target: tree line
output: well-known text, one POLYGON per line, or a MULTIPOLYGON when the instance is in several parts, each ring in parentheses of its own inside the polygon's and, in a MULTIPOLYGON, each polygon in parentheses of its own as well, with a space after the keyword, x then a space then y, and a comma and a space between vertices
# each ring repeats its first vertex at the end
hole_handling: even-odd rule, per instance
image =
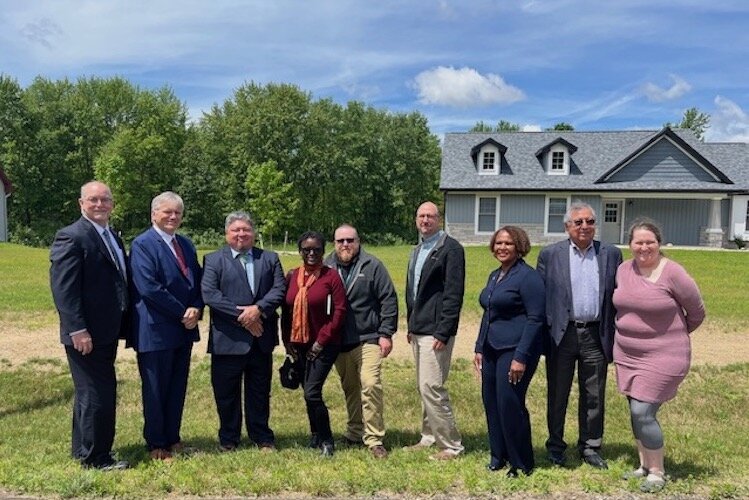
POLYGON ((214 244, 222 240, 224 216, 231 210, 246 209, 253 215, 265 240, 280 241, 287 232, 292 238, 308 228, 330 233, 343 221, 355 225, 362 236, 372 243, 391 243, 414 240, 413 213, 420 201, 437 198, 441 153, 438 138, 430 132, 426 118, 418 112, 396 113, 374 108, 353 100, 344 106, 329 99, 316 99, 295 85, 245 83, 221 104, 216 104, 196 121, 188 121, 187 108, 168 87, 153 90, 143 89, 120 77, 52 80, 38 77, 24 89, 12 77, 0 74, 0 163, 15 188, 8 202, 10 241, 33 245, 49 245, 56 229, 79 217, 79 186, 94 178, 110 185, 116 202, 112 223, 128 240, 150 225, 150 199, 161 191, 173 190, 182 196, 186 205, 184 229, 199 243, 214 244))

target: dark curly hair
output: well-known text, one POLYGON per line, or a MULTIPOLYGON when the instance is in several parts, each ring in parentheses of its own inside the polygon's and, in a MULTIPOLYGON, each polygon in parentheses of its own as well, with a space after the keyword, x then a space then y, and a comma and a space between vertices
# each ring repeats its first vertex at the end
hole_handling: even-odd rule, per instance
POLYGON ((301 251, 303 242, 308 239, 313 239, 318 241, 323 249, 324 250, 326 243, 325 237, 320 232, 314 231, 306 231, 299 237, 298 242, 298 250, 301 251))
POLYGON ((497 237, 500 232, 505 232, 509 235, 513 242, 517 253, 520 258, 525 257, 530 252, 531 248, 530 240, 525 230, 519 227, 510 225, 506 225, 496 230, 489 241, 489 248, 492 253, 494 252, 494 243, 497 237))

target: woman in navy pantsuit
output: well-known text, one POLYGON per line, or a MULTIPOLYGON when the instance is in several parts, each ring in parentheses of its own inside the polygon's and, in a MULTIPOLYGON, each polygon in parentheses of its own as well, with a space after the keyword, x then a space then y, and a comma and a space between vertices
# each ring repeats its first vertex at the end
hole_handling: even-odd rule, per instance
POLYGON ((509 464, 508 477, 516 477, 519 471, 529 475, 534 467, 530 420, 525 401, 527 390, 537 366, 540 354, 545 310, 544 284, 539 274, 522 259, 530 250, 529 238, 523 229, 513 226, 504 226, 495 232, 488 245, 501 266, 490 274, 486 287, 482 290, 479 300, 484 312, 475 349, 474 365, 482 379, 482 395, 486 413, 491 455, 487 469, 495 472, 509 464))

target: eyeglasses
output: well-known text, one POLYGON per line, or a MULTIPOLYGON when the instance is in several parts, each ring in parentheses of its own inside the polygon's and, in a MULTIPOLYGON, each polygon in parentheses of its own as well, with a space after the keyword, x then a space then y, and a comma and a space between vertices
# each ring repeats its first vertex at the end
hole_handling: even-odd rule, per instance
POLYGON ((337 239, 334 241, 338 244, 342 244, 346 243, 348 244, 352 244, 358 240, 355 238, 339 238, 341 239, 337 239))
POLYGON ((307 255, 312 254, 317 254, 319 255, 323 253, 323 248, 319 247, 302 247, 301 250, 302 253, 307 255))
POLYGON ((113 199, 110 197, 97 197, 93 196, 95 197, 88 197, 84 198, 84 200, 90 203, 95 204, 99 203, 99 202, 103 204, 108 204, 113 202, 113 199))
POLYGON ((590 219, 577 219, 570 221, 577 227, 581 227, 585 222, 588 226, 592 226, 596 224, 596 219, 592 218, 588 218, 590 219))

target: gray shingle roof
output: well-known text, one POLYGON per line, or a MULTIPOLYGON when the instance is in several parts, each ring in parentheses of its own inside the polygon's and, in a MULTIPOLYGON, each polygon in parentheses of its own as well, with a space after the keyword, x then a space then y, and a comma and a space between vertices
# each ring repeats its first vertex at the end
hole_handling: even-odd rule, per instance
POLYGON ((636 191, 749 192, 749 143, 703 143, 696 139, 690 130, 674 129, 675 133, 730 180, 733 184, 699 181, 659 182, 633 181, 595 184, 596 180, 619 164, 656 135, 665 133, 665 129, 658 131, 577 132, 573 131, 483 133, 447 133, 444 138, 440 186, 441 190, 546 191, 636 191), (479 175, 471 157, 471 149, 490 138, 507 147, 504 157, 511 173, 502 173, 498 175, 479 175), (548 175, 536 153, 561 138, 578 148, 571 156, 571 175, 548 175))

